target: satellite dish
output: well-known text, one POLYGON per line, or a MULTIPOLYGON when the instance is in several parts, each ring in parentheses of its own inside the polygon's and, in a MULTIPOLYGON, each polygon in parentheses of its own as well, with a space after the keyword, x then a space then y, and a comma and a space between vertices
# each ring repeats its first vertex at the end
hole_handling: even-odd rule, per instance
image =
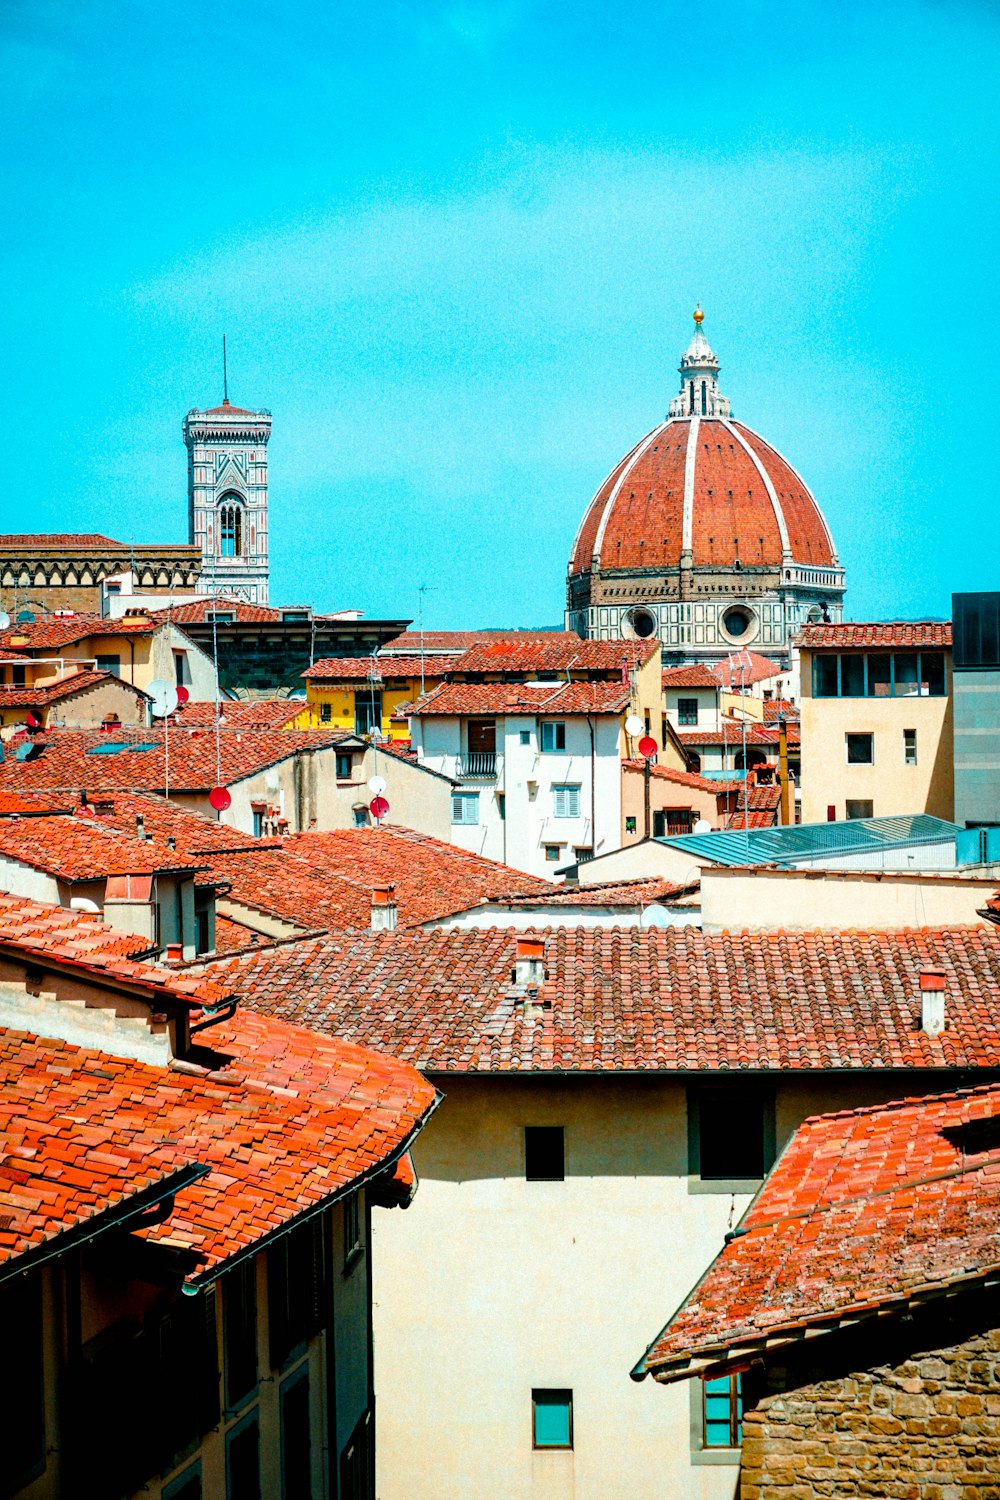
POLYGON ((220 812, 226 810, 230 807, 232 800, 231 794, 227 788, 223 786, 215 786, 210 791, 208 800, 213 809, 220 812))
POLYGON ((30 610, 26 609, 19 612, 16 617, 17 621, 24 624, 34 623, 36 619, 35 614, 30 610))
POLYGON ((656 741, 652 736, 645 735, 639 740, 638 747, 640 755, 649 761, 656 756, 658 748, 656 741))
POLYGON ((174 712, 179 702, 176 688, 166 680, 156 679, 148 685, 146 690, 153 700, 150 707, 151 714, 157 718, 163 718, 174 712))
POLYGON ((29 710, 26 715, 26 724, 29 729, 34 730, 41 728, 42 724, 42 720, 35 711, 29 710))
POLYGON ((186 686, 178 684, 175 690, 178 703, 183 704, 189 702, 190 693, 186 686))
POLYGON ((384 778, 378 774, 370 778, 367 783, 368 789, 372 792, 375 797, 381 797, 386 790, 387 784, 384 778))
POLYGON ((656 902, 643 909, 639 923, 644 928, 660 928, 671 925, 670 914, 666 908, 656 902))
POLYGON ((710 822, 704 818, 700 818, 693 824, 693 833, 701 835, 712 832, 712 826, 710 822))
POLYGON ((625 729, 627 734, 632 737, 642 734, 645 726, 643 721, 636 714, 630 714, 625 721, 625 729))
POLYGON ((7 630, 11 622, 9 614, 0 610, 0 631, 4 631, 7 630))
POLYGON ((378 821, 384 818, 390 810, 388 801, 382 795, 375 795, 369 805, 369 809, 373 817, 378 821))

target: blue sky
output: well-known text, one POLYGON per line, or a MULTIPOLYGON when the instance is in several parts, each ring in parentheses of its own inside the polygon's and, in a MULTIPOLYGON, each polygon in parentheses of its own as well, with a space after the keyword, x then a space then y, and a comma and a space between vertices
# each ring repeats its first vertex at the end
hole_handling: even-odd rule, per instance
POLYGON ((272 598, 395 616, 416 614, 418 585, 427 583, 426 623, 443 627, 555 623, 561 615, 567 554, 582 511, 607 469, 665 413, 698 298, 735 413, 787 453, 822 503, 848 572, 851 618, 948 613, 951 590, 998 587, 994 550, 997 460, 991 456, 1000 365, 997 311, 1000 9, 966 0, 919 4, 737 0, 722 6, 547 0, 309 0, 212 6, 127 0, 0 0, 0 327, 7 460, 0 529, 97 530, 135 541, 187 540, 183 413, 221 397, 220 342, 228 334, 232 400, 271 408, 272 598))

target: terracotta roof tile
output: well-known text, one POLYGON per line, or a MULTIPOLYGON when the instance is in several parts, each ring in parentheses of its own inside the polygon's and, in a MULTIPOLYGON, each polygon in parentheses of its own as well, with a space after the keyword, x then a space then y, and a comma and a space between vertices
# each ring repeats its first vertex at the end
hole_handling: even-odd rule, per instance
POLYGON ((951 647, 952 641, 952 622, 930 621, 913 622, 879 622, 822 624, 808 625, 796 637, 795 643, 805 650, 827 649, 951 647))
POLYGON ((663 689, 692 688, 708 688, 718 691, 721 685, 721 674, 704 664, 690 664, 663 669, 661 676, 663 689))
POLYGON ((510 715, 530 715, 543 714, 547 717, 594 714, 619 714, 627 708, 630 700, 630 690, 619 682, 573 682, 538 687, 521 683, 446 683, 426 695, 410 708, 411 716, 457 716, 487 714, 510 715))
POLYGON ((112 875, 183 871, 194 872, 200 864, 169 849, 166 844, 137 838, 133 829, 130 835, 102 824, 96 819, 57 814, 37 817, 0 817, 0 856, 29 866, 69 882, 100 880, 112 875))
MULTIPOLYGON (((656 764, 650 768, 652 778, 692 789, 719 795, 734 791, 743 784, 740 780, 726 781, 709 779, 694 772, 682 771, 675 768, 656 764)), ((644 762, 637 760, 623 762, 623 770, 630 773, 644 775, 645 771, 644 762)))
POLYGON ((227 1261, 308 1210, 375 1173, 401 1153, 434 1106, 435 1091, 404 1063, 277 1022, 248 1014, 213 1027, 211 1070, 153 1066, 43 1038, 0 1031, 0 1185, 16 1187, 16 1196, 5 1193, 5 1214, 0 1221, 0 1261, 26 1252, 173 1169, 200 1163, 209 1173, 179 1192, 168 1220, 145 1234, 188 1246, 202 1262, 188 1280, 196 1282, 216 1274, 227 1261))
POLYGON ((140 700, 148 701, 149 695, 115 675, 105 671, 83 670, 69 673, 60 680, 23 688, 0 683, 0 709, 16 707, 44 707, 99 686, 108 681, 120 682, 132 695, 140 700))
POLYGON ((44 548, 61 547, 75 549, 95 547, 103 548, 111 547, 127 551, 127 544, 96 533, 15 533, 11 534, 0 534, 0 548, 21 550, 27 547, 44 548))
POLYGON ((274 730, 286 727, 303 711, 305 704, 302 699, 278 698, 274 699, 222 700, 218 705, 213 701, 194 702, 190 700, 179 707, 172 716, 172 722, 180 728, 210 728, 214 731, 217 709, 221 712, 220 725, 233 730, 274 730))
POLYGON ((375 657, 343 658, 325 658, 316 662, 300 675, 305 679, 344 682, 369 679, 373 672, 376 680, 389 681, 409 680, 420 675, 423 661, 424 676, 442 677, 460 660, 459 656, 392 657, 381 655, 375 657))
POLYGON ((623 667, 633 668, 648 660, 659 647, 656 642, 582 640, 576 634, 553 634, 525 640, 504 640, 478 643, 463 654, 454 667, 455 672, 464 675, 494 673, 563 673, 570 670, 578 673, 600 671, 620 675, 623 667))
POLYGON ((41 615, 32 623, 12 623, 9 629, 0 634, 0 647, 26 650, 30 653, 53 650, 95 636, 107 638, 153 635, 162 622, 145 614, 114 619, 94 614, 79 613, 69 616, 41 615))
POLYGON ((800 711, 798 706, 790 700, 784 699, 766 699, 763 701, 764 719, 765 723, 777 722, 780 717, 796 720, 800 719, 800 711))
POLYGON ((644 1357, 645 1368, 680 1375, 692 1362, 737 1357, 740 1347, 800 1334, 805 1326, 836 1321, 873 1308, 905 1309, 908 1299, 1000 1268, 1000 1084, 980 1089, 813 1118, 801 1125, 732 1238, 644 1357))
POLYGON ((384 643, 379 653, 383 655, 426 651, 459 653, 479 644, 507 640, 522 640, 545 639, 558 632, 540 631, 495 630, 491 631, 426 631, 412 630, 404 632, 384 643))
POLYGON ((530 1019, 512 998, 511 976, 517 935, 509 930, 441 930, 419 936, 361 933, 296 943, 252 958, 212 963, 210 973, 241 995, 243 1005, 389 1050, 433 1070, 780 1070, 992 1067, 1000 1053, 1000 935, 995 927, 977 927, 896 932, 707 934, 688 926, 655 931, 565 928, 544 932, 546 978, 539 995, 544 1007, 530 1019), (940 1037, 920 1032, 919 973, 928 963, 946 969, 950 1025, 940 1037))
MULTIPOLYGON (((0 791, 15 792, 62 789, 164 791, 167 777, 163 727, 111 734, 96 731, 50 730, 34 738, 40 753, 21 763, 9 755, 0 766, 0 791), (115 753, 111 746, 126 746, 115 753)), ((336 744, 345 735, 320 731, 263 730, 245 732, 227 727, 220 731, 221 783, 230 785, 302 751, 323 749, 336 744)), ((218 782, 215 733, 210 729, 186 730, 181 726, 169 730, 169 785, 176 792, 208 791, 218 782)))

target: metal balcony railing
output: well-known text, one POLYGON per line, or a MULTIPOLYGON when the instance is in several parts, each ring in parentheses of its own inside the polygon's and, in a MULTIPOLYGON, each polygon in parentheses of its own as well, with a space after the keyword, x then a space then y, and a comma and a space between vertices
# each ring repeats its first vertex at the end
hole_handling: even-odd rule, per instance
POLYGON ((459 778, 466 779, 491 779, 496 777, 496 751, 473 751, 457 757, 456 773, 459 778))

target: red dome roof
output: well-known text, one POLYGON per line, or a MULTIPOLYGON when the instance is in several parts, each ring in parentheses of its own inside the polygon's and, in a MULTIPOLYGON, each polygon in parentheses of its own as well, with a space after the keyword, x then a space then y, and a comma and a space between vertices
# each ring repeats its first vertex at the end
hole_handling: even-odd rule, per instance
POLYGON ((680 567, 682 552, 690 548, 692 567, 731 566, 737 556, 743 566, 778 566, 789 558, 800 564, 838 565, 828 526, 806 485, 782 456, 744 424, 715 417, 672 416, 651 432, 619 463, 597 491, 584 518, 573 549, 570 573, 583 573, 598 565, 603 570, 680 567))

